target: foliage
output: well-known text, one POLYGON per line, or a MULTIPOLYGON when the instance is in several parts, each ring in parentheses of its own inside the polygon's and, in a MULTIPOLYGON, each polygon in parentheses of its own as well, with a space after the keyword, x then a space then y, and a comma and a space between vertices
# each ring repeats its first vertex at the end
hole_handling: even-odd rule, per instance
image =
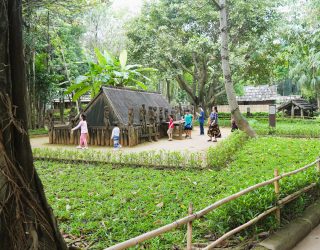
POLYGON ((91 93, 91 97, 94 97, 99 91, 102 86, 106 86, 125 87, 123 86, 132 87, 139 87, 146 90, 146 85, 141 81, 149 81, 150 79, 144 75, 147 72, 152 72, 156 70, 152 68, 145 68, 138 64, 132 65, 127 65, 127 51, 123 50, 120 54, 118 58, 113 57, 111 54, 106 51, 102 54, 98 48, 95 48, 96 61, 88 61, 89 67, 89 71, 84 75, 79 76, 76 80, 74 84, 69 87, 65 93, 65 94, 69 94, 75 91, 73 98, 73 100, 77 100, 83 95, 89 92, 91 93))
POLYGON ((44 111, 52 99, 56 97, 60 97, 65 89, 76 76, 82 73, 85 69, 85 65, 78 63, 83 60, 81 45, 79 41, 84 28, 79 21, 80 19, 79 12, 85 8, 89 1, 81 1, 70 0, 63 4, 59 1, 51 1, 41 0, 39 1, 27 1, 23 8, 24 15, 25 59, 27 68, 29 104, 29 126, 33 128, 39 126, 44 127, 44 111))
MULTIPOLYGON (((257 133, 258 135, 263 136, 270 135, 274 136, 278 136, 298 138, 320 138, 320 121, 317 119, 294 119, 278 117, 276 120, 276 128, 269 127, 269 122, 268 118, 259 116, 264 114, 262 113, 258 113, 252 116, 255 118, 249 118, 248 120, 250 124, 257 133)), ((220 113, 218 114, 222 116, 219 120, 219 125, 225 127, 231 126, 230 119, 230 115, 227 113, 225 113, 225 116, 220 113)))
MULTIPOLYGON (((217 201, 249 186, 273 177, 273 170, 277 167, 282 173, 296 169, 315 160, 318 155, 320 144, 319 140, 313 140, 269 138, 250 139, 234 156, 234 161, 225 168, 217 172, 209 169, 201 171, 181 170, 156 170, 148 168, 115 168, 109 165, 71 164, 53 163, 41 161, 36 162, 37 169, 43 182, 48 199, 53 208, 63 232, 83 237, 87 240, 94 243, 91 249, 100 249, 130 238, 173 221, 186 215, 189 202, 193 202, 195 212, 217 201)), ((218 209, 199 221, 194 222, 194 241, 199 242, 205 241, 205 236, 211 233, 215 236, 220 235, 227 230, 233 228, 257 215, 274 204, 274 195, 273 186, 271 185, 249 194, 218 209)), ((143 247, 149 249, 168 249, 175 245, 181 246, 185 244, 185 227, 144 243, 143 247)), ((298 189, 317 179, 315 169, 310 170, 280 181, 281 189, 281 197, 298 189)), ((272 216, 255 228, 256 232, 275 227, 276 223, 272 216)), ((291 211, 285 210, 291 215, 296 215, 306 203, 306 198, 301 198, 291 211)))
POLYGON ((145 151, 137 153, 126 153, 109 151, 105 152, 96 151, 64 150, 59 149, 55 150, 43 148, 34 148, 33 153, 34 157, 46 160, 54 160, 64 162, 76 162, 101 164, 104 163, 122 166, 151 166, 155 168, 172 169, 196 169, 200 170, 207 167, 207 165, 202 152, 190 152, 186 153, 167 151, 163 150, 157 151, 145 151))
POLYGON ((310 121, 304 122, 306 121, 287 122, 286 120, 277 122, 276 127, 277 128, 270 128, 269 125, 268 121, 261 121, 251 120, 250 122, 253 127, 259 135, 273 135, 280 136, 309 138, 319 138, 320 136, 320 123, 317 121, 310 121))
POLYGON ((215 147, 210 147, 207 152, 207 161, 208 167, 216 169, 220 169, 226 167, 230 162, 234 161, 235 153, 243 147, 243 146, 249 138, 246 134, 240 131, 235 131, 229 136, 227 140, 222 141, 215 147))
MULTIPOLYGON (((210 107, 215 103, 217 98, 224 93, 220 64, 219 24, 218 12, 210 2, 205 0, 197 1, 176 1, 160 0, 146 4, 141 16, 134 22, 128 25, 129 50, 135 60, 149 64, 161 70, 163 81, 170 82, 174 84, 187 93, 190 102, 210 107)), ((247 63, 247 59, 255 48, 260 46, 264 41, 263 34, 273 27, 276 19, 274 8, 278 1, 237 1, 230 2, 230 30, 232 57, 232 65, 236 72, 235 77, 237 88, 241 93, 241 87, 251 73, 248 69, 253 63, 254 59, 247 63)), ((252 74, 251 79, 260 77, 261 64, 255 63, 256 71, 252 74)), ((264 58, 260 61, 265 62, 264 58)))

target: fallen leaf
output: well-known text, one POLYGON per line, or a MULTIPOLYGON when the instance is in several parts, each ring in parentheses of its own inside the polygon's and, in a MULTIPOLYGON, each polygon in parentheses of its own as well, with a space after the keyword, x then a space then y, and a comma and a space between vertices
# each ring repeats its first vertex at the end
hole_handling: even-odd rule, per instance
POLYGON ((160 203, 156 205, 156 206, 160 208, 162 208, 164 204, 163 202, 160 203))

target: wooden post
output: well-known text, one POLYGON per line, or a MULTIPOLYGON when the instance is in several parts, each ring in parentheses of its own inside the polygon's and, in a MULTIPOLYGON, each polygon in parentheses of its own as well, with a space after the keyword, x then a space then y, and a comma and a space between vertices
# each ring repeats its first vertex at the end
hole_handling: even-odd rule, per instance
MULTIPOLYGON (((277 202, 277 206, 278 206, 278 202, 280 193, 280 189, 279 180, 278 180, 274 182, 275 191, 277 202)), ((280 207, 277 208, 276 213, 276 218, 278 222, 279 226, 281 221, 280 207)), ((278 177, 279 176, 279 172, 278 169, 274 169, 274 177, 278 177)))
MULTIPOLYGON (((187 228, 187 250, 192 250, 192 221, 190 221, 189 223, 188 221, 187 228)), ((193 204, 191 203, 189 203, 189 206, 188 215, 192 215, 193 211, 193 204)))
POLYGON ((294 112, 295 112, 294 108, 294 104, 292 102, 291 113, 291 118, 294 118, 294 112))
POLYGON ((320 173, 320 157, 319 155, 318 160, 316 164, 316 168, 319 175, 320 173))

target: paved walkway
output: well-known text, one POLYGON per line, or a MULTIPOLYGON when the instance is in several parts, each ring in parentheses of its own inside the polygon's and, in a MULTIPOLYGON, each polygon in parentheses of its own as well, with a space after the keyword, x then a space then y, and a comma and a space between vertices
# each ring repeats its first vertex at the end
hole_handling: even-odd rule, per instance
MULTIPOLYGON (((155 150, 185 151, 190 151, 194 152, 205 151, 211 146, 217 145, 217 142, 207 142, 208 137, 205 135, 200 136, 199 127, 195 127, 192 133, 192 139, 188 139, 168 141, 165 137, 156 142, 147 142, 130 148, 128 147, 120 149, 125 152, 137 152, 155 150)), ((30 138, 32 148, 50 148, 55 149, 59 148, 68 149, 73 149, 76 147, 72 145, 62 145, 50 144, 48 143, 49 139, 48 137, 40 137, 36 138, 30 138)), ((218 142, 224 139, 231 134, 230 128, 221 128, 222 138, 218 138, 218 142)), ((95 146, 91 146, 89 149, 97 150, 101 151, 112 150, 112 147, 95 146)))
POLYGON ((320 248, 320 225, 319 225, 312 231, 295 247, 291 250, 319 250, 320 248))

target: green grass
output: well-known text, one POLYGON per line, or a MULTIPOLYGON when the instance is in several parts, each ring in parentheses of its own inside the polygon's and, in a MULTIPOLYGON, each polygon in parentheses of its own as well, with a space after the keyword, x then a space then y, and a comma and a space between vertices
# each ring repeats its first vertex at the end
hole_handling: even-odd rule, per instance
MULTIPOLYGON (((144 168, 114 168, 104 165, 94 166, 44 162, 36 161, 36 166, 44 185, 47 197, 57 216, 61 228, 64 232, 79 236, 83 235, 90 242, 99 241, 93 245, 93 249, 100 249, 133 237, 171 222, 186 215, 189 202, 193 202, 195 212, 222 198, 230 195, 249 186, 273 177, 273 171, 276 166, 282 173, 295 169, 315 160, 319 154, 320 140, 276 138, 271 137, 254 139, 247 141, 241 150, 234 153, 234 161, 229 163, 219 171, 208 169, 200 171, 184 170, 159 170, 144 168)), ((272 185, 260 189, 222 207, 201 220, 194 223, 194 242, 205 241, 205 235, 211 234, 220 235, 227 230, 245 222, 272 205, 274 201, 273 187, 272 185)), ((173 245, 185 246, 185 227, 144 243, 145 249, 171 249, 173 245)), ((281 196, 290 193, 307 184, 318 179, 313 168, 303 173, 280 181, 281 189, 281 196)), ((289 210, 285 210, 288 216, 301 211, 306 204, 307 198, 303 197, 289 210)), ((257 232, 275 226, 275 221, 271 215, 258 227, 252 228, 257 232)))
POLYGON ((40 128, 38 129, 30 130, 28 131, 29 135, 29 136, 44 135, 48 134, 48 130, 44 128, 40 128))
MULTIPOLYGON (((259 135, 265 136, 268 135, 287 137, 300 138, 320 138, 320 122, 317 118, 317 120, 288 119, 286 118, 277 118, 276 123, 276 128, 270 128, 268 119, 256 119, 251 118, 247 119, 252 127, 257 133, 259 135)), ((220 119, 219 122, 220 126, 225 127, 230 127, 230 119, 220 119)))
POLYGON ((299 121, 281 120, 276 123, 276 127, 274 129, 269 127, 268 121, 264 121, 250 120, 250 123, 259 135, 275 135, 280 136, 297 137, 297 138, 301 137, 306 138, 319 138, 320 136, 320 123, 317 121, 299 121))

